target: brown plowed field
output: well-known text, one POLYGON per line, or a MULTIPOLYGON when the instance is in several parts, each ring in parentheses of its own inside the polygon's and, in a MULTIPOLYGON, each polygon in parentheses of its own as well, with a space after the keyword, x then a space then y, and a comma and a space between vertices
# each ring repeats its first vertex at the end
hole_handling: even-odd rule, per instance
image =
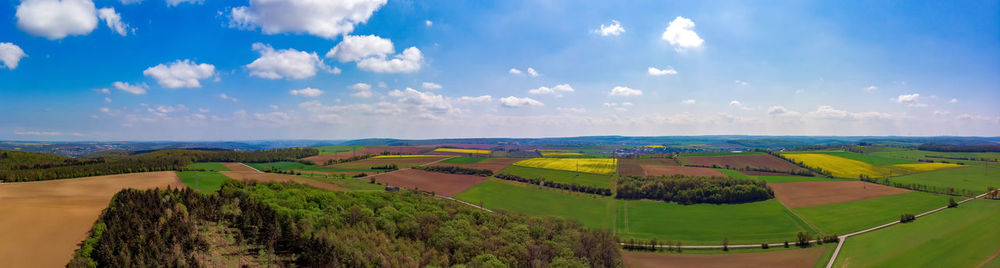
POLYGON ((789 208, 805 207, 818 205, 838 203, 860 200, 882 196, 911 192, 909 190, 859 181, 813 181, 811 182, 801 182, 767 183, 773 189, 776 198, 789 208))
POLYGON ((173 187, 184 187, 175 172, 150 172, 127 174, 32 182, 0 184, 0 245, 0 267, 62 267, 68 263, 79 243, 84 240, 103 209, 107 207, 113 195, 125 188, 147 189, 173 187))
POLYGON ((415 157, 409 158, 405 157, 401 158, 390 158, 368 159, 343 163, 329 166, 324 166, 322 167, 349 169, 366 169, 375 166, 390 164, 395 164, 400 168, 410 167, 429 163, 441 160, 451 156, 442 156, 440 157, 415 157))
POLYGON ((456 166, 470 168, 483 169, 487 169, 491 170, 495 173, 499 171, 513 163, 524 159, 510 158, 490 158, 474 164, 450 163, 436 163, 432 166, 456 166))
POLYGON ((435 192, 436 194, 450 196, 458 193, 485 180, 486 177, 475 176, 471 175, 459 175, 425 171, 412 169, 407 169, 375 176, 376 181, 384 184, 411 189, 416 189, 435 192))
POLYGON ((697 267, 701 268, 732 267, 812 267, 819 259, 824 251, 824 247, 814 247, 806 249, 784 250, 778 251, 751 253, 711 254, 674 254, 624 251, 622 255, 627 267, 697 267))
POLYGON ((639 159, 640 165, 657 165, 676 166, 678 165, 676 161, 674 159, 662 158, 650 158, 648 159, 639 159))
POLYGON ((640 163, 642 162, 638 159, 618 159, 618 172, 623 176, 645 176, 645 173, 640 163))
POLYGON ((265 173, 238 171, 221 171, 219 172, 233 179, 243 181, 274 182, 295 182, 304 184, 326 190, 338 191, 347 189, 334 184, 322 182, 290 175, 270 173, 265 173))
POLYGON ((225 163, 220 163, 232 171, 237 172, 258 172, 258 171, 242 163, 223 162, 225 163))
POLYGON ((433 147, 398 146, 364 146, 362 149, 356 152, 349 152, 314 156, 305 158, 303 159, 312 161, 318 165, 323 165, 327 160, 336 159, 342 159, 369 154, 374 155, 379 155, 387 151, 396 154, 417 154, 423 151, 433 149, 433 147))
POLYGON ((710 166, 715 165, 724 168, 728 166, 734 168, 742 168, 746 167, 766 169, 782 171, 794 171, 801 170, 801 168, 793 164, 786 161, 770 155, 731 155, 727 156, 706 156, 684 157, 680 160, 688 165, 710 166))
POLYGON ((640 165, 647 176, 667 176, 674 175, 697 176, 703 176, 707 177, 714 176, 726 176, 714 169, 697 167, 675 166, 651 165, 640 165))

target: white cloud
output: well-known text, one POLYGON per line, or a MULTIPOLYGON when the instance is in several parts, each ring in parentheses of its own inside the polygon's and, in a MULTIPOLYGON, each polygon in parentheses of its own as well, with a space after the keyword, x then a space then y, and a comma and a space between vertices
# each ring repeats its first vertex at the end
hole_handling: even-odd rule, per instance
POLYGON ((235 103, 239 101, 238 99, 227 95, 228 94, 223 93, 219 95, 219 97, 220 99, 227 100, 231 101, 235 103))
POLYGON ((137 84, 133 85, 126 82, 114 82, 112 85, 117 89, 136 95, 141 95, 146 94, 146 90, 149 87, 145 83, 141 84, 137 84))
POLYGON ((111 93, 109 89, 107 88, 102 88, 100 89, 95 89, 94 91, 98 93, 105 94, 109 94, 111 93))
POLYGON ((104 99, 106 103, 111 103, 112 101, 113 100, 108 97, 105 97, 104 99))
POLYGON ((427 27, 431 27, 433 24, 434 23, 430 20, 425 20, 425 24, 427 27))
POLYGON ((365 90, 369 90, 372 88, 371 85, 364 83, 357 83, 348 87, 350 88, 350 89, 362 91, 365 90))
POLYGON ((620 22, 616 20, 612 20, 610 24, 606 26, 603 24, 601 24, 599 29, 595 29, 594 32, 602 36, 608 36, 610 35, 617 36, 625 32, 624 27, 620 23, 620 22))
POLYGON ((558 111, 565 113, 586 113, 587 110, 583 108, 567 107, 558 107, 557 110, 558 111))
POLYGON ((182 3, 186 3, 199 4, 203 2, 203 0, 166 0, 167 7, 176 6, 182 3))
POLYGON ((873 85, 871 86, 870 86, 866 88, 865 87, 865 91, 871 92, 874 91, 878 90, 878 87, 873 85))
POLYGON ((135 4, 143 2, 143 0, 119 0, 120 3, 124 5, 135 4))
POLYGON ((695 25, 693 21, 684 17, 678 16, 669 25, 666 29, 661 38, 673 46, 677 52, 683 52, 689 49, 696 48, 700 48, 704 42, 693 29, 695 25))
POLYGON ((157 80, 158 84, 166 88, 201 88, 199 80, 209 78, 215 75, 215 66, 210 64, 198 64, 192 61, 186 59, 184 60, 178 60, 168 65, 160 64, 146 69, 142 74, 152 77, 157 80))
POLYGON ((538 77, 540 75, 536 70, 531 67, 527 68, 527 73, 532 77, 538 77))
POLYGON ((574 92, 574 89, 568 84, 561 84, 555 86, 551 88, 543 86, 538 88, 529 90, 529 94, 553 94, 562 97, 561 93, 566 92, 574 92))
POLYGON ((434 83, 430 82, 424 82, 423 81, 422 86, 423 89, 434 90, 442 89, 443 87, 439 84, 434 83))
POLYGON ((391 40, 382 38, 374 35, 360 36, 353 36, 349 35, 343 37, 343 40, 339 43, 326 54, 326 58, 335 58, 342 62, 347 62, 360 60, 364 58, 373 56, 384 57, 388 54, 394 53, 394 46, 391 40))
POLYGON ((488 95, 483 95, 478 97, 464 96, 459 98, 458 101, 463 102, 488 102, 492 101, 492 96, 488 95))
POLYGON ((739 86, 748 86, 749 84, 748 82, 740 80, 734 80, 734 84, 738 85, 739 86))
POLYGON ((640 96, 644 93, 641 90, 633 89, 627 87, 621 86, 616 86, 611 90, 610 95, 611 96, 640 96))
POLYGON ((323 90, 308 87, 302 89, 296 90, 292 90, 291 89, 290 94, 296 96, 313 97, 317 97, 323 94, 325 92, 323 90))
POLYGON ((132 28, 127 24, 121 21, 121 17, 119 13, 116 12, 114 8, 102 8, 97 11, 97 15, 101 20, 105 21, 106 25, 113 31, 118 34, 122 36, 126 36, 130 30, 134 31, 134 28, 132 28))
POLYGON ((742 103, 740 101, 734 100, 729 103, 729 106, 742 106, 742 103))
POLYGON ((782 106, 773 106, 769 108, 768 107, 767 113, 772 116, 793 116, 798 115, 798 113, 790 110, 782 106))
POLYGON ((692 99, 687 99, 689 100, 684 100, 680 103, 685 104, 691 105, 689 104, 695 104, 696 102, 696 100, 692 99))
POLYGON ((663 70, 653 67, 649 67, 648 70, 648 74, 654 76, 672 75, 676 75, 677 71, 671 67, 668 66, 668 69, 661 69, 663 70))
POLYGON ((90 0, 24 0, 17 6, 16 13, 18 28, 33 35, 46 37, 51 40, 61 39, 69 35, 85 35, 90 33, 97 25, 98 20, 94 3, 90 0))
POLYGON ((500 99, 501 104, 505 107, 515 108, 522 107, 531 107, 544 106, 543 103, 528 97, 520 98, 512 96, 508 96, 510 97, 505 97, 500 99))
POLYGON ((393 90, 388 93, 389 96, 397 98, 399 103, 413 107, 420 111, 441 113, 445 112, 450 113, 456 113, 461 111, 454 107, 450 101, 442 95, 433 93, 428 91, 422 92, 411 88, 407 88, 404 90, 393 90))
POLYGON ((314 1, 302 0, 286 1, 264 0, 250 0, 249 5, 232 8, 229 13, 231 21, 231 26, 246 29, 260 28, 264 34, 295 33, 305 33, 329 39, 333 39, 341 35, 352 32, 357 24, 366 22, 374 12, 385 4, 386 0, 325 1, 314 1))
POLYGON ((522 74, 522 71, 518 69, 514 68, 511 68, 509 71, 510 74, 513 74, 518 75, 522 74))
POLYGON ((377 86, 380 88, 386 88, 389 86, 384 82, 381 81, 377 83, 377 86))
POLYGON ((945 116, 950 114, 950 112, 946 110, 935 110, 933 113, 933 115, 938 116, 945 116))
POLYGON ((418 71, 421 67, 423 59, 423 55, 420 50, 415 47, 410 47, 405 50, 391 59, 387 59, 383 57, 371 57, 358 61, 357 65, 360 69, 373 72, 386 73, 406 73, 418 71))
POLYGON ((3 66, 11 70, 16 69, 19 63, 22 58, 27 56, 22 49, 18 46, 11 43, 0 42, 0 60, 3 64, 3 66))
POLYGON ((41 136, 58 136, 63 134, 61 132, 53 131, 15 131, 14 134, 16 135, 20 135, 41 136))
POLYGON ((948 103, 950 104, 954 104, 959 102, 960 101, 956 98, 951 99, 948 103))
POLYGON ((330 69, 321 60, 316 53, 310 53, 293 49, 274 50, 271 46, 260 43, 255 43, 252 47, 254 51, 259 52, 262 56, 246 66, 251 72, 251 76, 255 76, 267 79, 303 79, 315 76, 318 69, 330 69))
POLYGON ((920 94, 916 93, 912 94, 908 94, 900 95, 896 98, 889 99, 897 103, 904 104, 911 107, 926 107, 927 105, 923 103, 919 102, 920 94))

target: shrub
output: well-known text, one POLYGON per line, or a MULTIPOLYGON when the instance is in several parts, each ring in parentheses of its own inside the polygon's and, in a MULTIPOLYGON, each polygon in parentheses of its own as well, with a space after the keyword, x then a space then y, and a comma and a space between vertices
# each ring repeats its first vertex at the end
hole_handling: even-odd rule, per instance
POLYGON ((769 244, 765 242, 761 244, 761 248, 763 249, 767 249, 769 248, 769 244))
POLYGON ((797 237, 796 246, 802 247, 806 247, 809 246, 809 241, 813 239, 812 238, 811 234, 808 233, 803 231, 801 231, 797 233, 797 237))
POLYGON ((954 200, 953 196, 952 198, 949 198, 948 208, 954 208, 958 206, 958 203, 954 200))
POLYGON ((900 215, 900 222, 902 223, 906 223, 910 222, 915 221, 916 217, 913 214, 905 213, 900 215))

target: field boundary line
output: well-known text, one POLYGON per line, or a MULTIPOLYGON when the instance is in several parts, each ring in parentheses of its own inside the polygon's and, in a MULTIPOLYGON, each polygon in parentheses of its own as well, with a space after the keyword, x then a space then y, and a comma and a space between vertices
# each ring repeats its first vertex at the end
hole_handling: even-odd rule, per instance
POLYGON ((238 163, 253 170, 257 173, 265 173, 251 166, 245 164, 245 163, 240 162, 238 163))

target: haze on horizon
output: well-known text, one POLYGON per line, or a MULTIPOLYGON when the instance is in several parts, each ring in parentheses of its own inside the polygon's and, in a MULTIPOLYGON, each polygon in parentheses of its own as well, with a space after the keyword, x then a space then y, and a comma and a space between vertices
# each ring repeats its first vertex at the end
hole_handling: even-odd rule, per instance
POLYGON ((907 136, 1000 136, 1000 5, 996 2, 932 2, 892 1, 850 3, 841 1, 768 3, 740 1, 685 2, 641 1, 634 2, 524 1, 471 2, 365 0, 350 6, 340 1, 316 2, 157 0, 21 0, 0 5, 0 63, 0 140, 100 141, 115 140, 212 140, 405 138, 504 137, 730 135, 907 136))

